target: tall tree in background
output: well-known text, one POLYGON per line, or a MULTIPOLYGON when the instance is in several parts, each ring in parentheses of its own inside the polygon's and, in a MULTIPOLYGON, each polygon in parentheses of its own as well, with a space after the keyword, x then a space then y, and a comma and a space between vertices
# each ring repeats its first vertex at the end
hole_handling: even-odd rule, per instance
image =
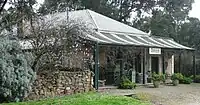
POLYGON ((192 47, 196 49, 199 54, 200 52, 200 20, 196 18, 190 18, 192 17, 188 18, 188 21, 181 25, 181 29, 178 34, 182 37, 180 37, 181 43, 183 43, 185 45, 192 47))
POLYGON ((29 20, 33 19, 32 17, 36 16, 35 15, 35 13, 33 9, 33 5, 36 4, 36 0, 8 0, 7 3, 11 6, 4 12, 5 13, 1 15, 0 24, 1 22, 0 26, 0 28, 1 26, 0 31, 7 29, 5 30, 12 32, 14 27, 17 27, 17 36, 19 37, 23 37, 23 22, 29 20))
POLYGON ((134 21, 133 26, 137 27, 138 28, 147 32, 151 31, 151 33, 152 35, 168 37, 174 38, 176 41, 181 42, 179 39, 183 36, 181 36, 180 37, 179 32, 181 29, 181 25, 185 23, 188 17, 188 14, 189 12, 192 8, 192 2, 193 4, 194 0, 161 0, 156 2, 156 6, 152 11, 152 16, 147 16, 136 21, 134 21))
POLYGON ((89 9, 90 9, 97 12, 109 17, 110 17, 121 22, 127 23, 127 24, 129 23, 128 18, 129 20, 132 13, 133 12, 137 12, 138 16, 144 11, 145 12, 149 12, 154 5, 155 5, 155 1, 153 0, 45 0, 45 1, 41 8, 40 9, 40 13, 45 14, 51 13, 53 11, 58 11, 58 12, 67 10, 66 9, 66 7, 69 7, 70 10, 89 9))

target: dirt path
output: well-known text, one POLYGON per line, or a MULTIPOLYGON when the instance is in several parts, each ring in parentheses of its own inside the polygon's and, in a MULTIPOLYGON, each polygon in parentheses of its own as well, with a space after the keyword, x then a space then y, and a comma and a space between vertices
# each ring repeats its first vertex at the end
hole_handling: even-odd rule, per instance
POLYGON ((139 87, 135 90, 122 90, 116 89, 106 90, 107 93, 115 95, 120 95, 135 94, 140 98, 143 100, 147 100, 152 102, 153 104, 158 105, 200 105, 200 84, 189 84, 191 85, 187 85, 171 86, 160 86, 160 88, 152 88, 148 86, 149 87, 139 87))

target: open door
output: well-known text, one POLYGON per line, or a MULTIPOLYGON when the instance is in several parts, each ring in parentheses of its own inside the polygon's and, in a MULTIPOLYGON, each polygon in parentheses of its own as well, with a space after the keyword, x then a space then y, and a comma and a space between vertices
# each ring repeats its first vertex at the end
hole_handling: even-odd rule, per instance
POLYGON ((157 57, 151 57, 151 69, 153 74, 154 72, 158 74, 159 72, 159 58, 157 57))

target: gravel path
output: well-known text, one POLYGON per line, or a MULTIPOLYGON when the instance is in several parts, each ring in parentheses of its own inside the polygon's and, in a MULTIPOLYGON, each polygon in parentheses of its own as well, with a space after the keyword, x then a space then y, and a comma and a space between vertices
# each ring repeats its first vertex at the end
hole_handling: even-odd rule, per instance
POLYGON ((158 105, 200 105, 200 84, 196 84, 184 85, 180 84, 179 86, 162 86, 161 84, 160 88, 152 88, 152 86, 143 87, 139 87, 135 89, 137 90, 122 90, 116 89, 106 90, 105 92, 110 94, 117 95, 121 95, 136 94, 143 98, 152 102, 153 104, 158 105))

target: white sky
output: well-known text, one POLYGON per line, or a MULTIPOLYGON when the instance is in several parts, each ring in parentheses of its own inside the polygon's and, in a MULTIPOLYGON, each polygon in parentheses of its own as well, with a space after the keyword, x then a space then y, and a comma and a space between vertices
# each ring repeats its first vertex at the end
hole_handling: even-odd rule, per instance
POLYGON ((192 11, 190 12, 189 16, 199 18, 200 20, 200 0, 195 0, 195 2, 192 7, 192 11))

